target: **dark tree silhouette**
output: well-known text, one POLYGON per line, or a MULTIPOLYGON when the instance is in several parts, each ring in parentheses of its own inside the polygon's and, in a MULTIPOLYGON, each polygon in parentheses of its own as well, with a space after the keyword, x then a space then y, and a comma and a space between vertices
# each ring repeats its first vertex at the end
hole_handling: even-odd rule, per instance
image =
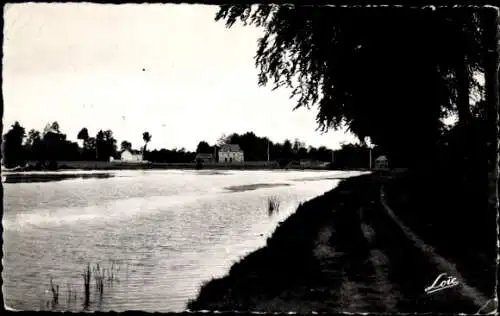
POLYGON ((86 142, 88 141, 89 137, 88 129, 84 127, 84 128, 81 129, 77 135, 77 139, 82 141, 82 157, 84 160, 86 159, 88 155, 85 150, 86 146, 86 142))
POLYGON ((31 129, 28 133, 28 137, 27 137, 25 145, 28 147, 34 146, 32 145, 41 139, 41 133, 38 131, 34 129, 31 129))
POLYGON ((60 133, 60 127, 58 122, 56 121, 52 122, 54 123, 48 123, 45 127, 43 133, 44 135, 50 132, 56 133, 60 133))
POLYGON ((247 132, 241 135, 236 133, 231 134, 225 138, 225 143, 238 144, 245 153, 245 161, 267 161, 267 155, 268 141, 270 146, 271 145, 270 141, 266 138, 256 136, 253 132, 247 132))
POLYGON ((286 139, 283 144, 282 152, 281 157, 282 158, 287 160, 291 160, 293 157, 292 144, 290 140, 286 139))
POLYGON ((106 147, 105 145, 106 151, 106 158, 108 161, 109 157, 118 158, 117 155, 117 142, 115 138, 114 140, 113 133, 111 130, 106 130, 104 133, 105 141, 106 147))
POLYGON ((77 139, 82 140, 82 144, 83 146, 88 139, 89 137, 89 134, 87 128, 83 127, 79 132, 77 136, 77 139))
POLYGON ((24 149, 22 145, 25 134, 25 129, 16 121, 11 127, 11 128, 4 136, 2 146, 2 150, 3 162, 4 166, 8 168, 12 168, 18 166, 23 165, 25 161, 25 156, 24 149))
POLYGON ((117 154, 116 141, 113 136, 112 130, 100 130, 97 134, 95 138, 96 159, 100 161, 109 161, 110 157, 117 158, 117 154))
POLYGON ((97 158, 97 141, 95 137, 89 137, 87 141, 84 145, 84 152, 88 153, 89 155, 87 158, 87 160, 96 160, 97 158))
POLYGON ((24 146, 24 150, 27 160, 32 161, 37 161, 37 168, 50 168, 55 169, 57 166, 57 161, 62 161, 81 160, 82 158, 80 148, 76 142, 67 141, 65 134, 61 132, 59 125, 55 122, 51 124, 47 124, 43 134, 33 129, 29 131, 27 139, 24 146))
POLYGON ((95 137, 96 145, 96 160, 103 161, 101 160, 106 160, 106 158, 104 158, 103 151, 105 151, 105 142, 104 137, 105 139, 104 132, 101 130, 99 130, 95 137))
POLYGON ((122 151, 127 150, 131 150, 132 148, 132 144, 129 142, 125 140, 121 142, 121 149, 122 151))
POLYGON ((408 8, 385 9, 336 8, 332 7, 259 5, 234 4, 221 6, 215 20, 224 19, 229 28, 239 19, 245 25, 253 25, 265 28, 264 36, 259 40, 255 63, 260 70, 259 83, 264 86, 271 80, 277 87, 290 87, 297 98, 296 108, 318 106, 317 121, 320 129, 338 128, 344 125, 363 141, 368 137, 376 144, 385 148, 394 159, 406 164, 412 162, 416 152, 431 150, 443 131, 441 119, 446 114, 457 110, 454 101, 458 100, 462 120, 467 120, 469 91, 474 84, 472 72, 479 69, 480 50, 478 13, 472 10, 416 10, 408 8))
MULTIPOLYGON (((70 152, 68 149, 69 142, 67 142, 65 134, 61 133, 59 124, 56 122, 51 123, 53 124, 49 124, 45 127, 42 140, 43 140, 43 148, 44 148, 42 156, 40 160, 44 164, 46 168, 51 169, 55 169, 57 166, 57 160, 64 160, 68 159, 68 155, 70 152)), ((76 149, 78 152, 78 145, 76 149)))
POLYGON ((307 148, 303 147, 300 147, 297 152, 297 159, 301 160, 302 159, 307 159, 308 157, 308 153, 307 148))
POLYGON ((197 146, 196 152, 199 153, 213 153, 213 148, 205 141, 200 141, 197 146))
POLYGON ((293 143, 293 149, 294 153, 298 153, 301 148, 305 148, 305 143, 301 142, 299 139, 295 139, 293 143))
POLYGON ((152 162, 167 163, 191 163, 195 160, 196 154, 195 152, 190 152, 183 149, 180 150, 176 149, 171 150, 165 149, 155 150, 148 152, 147 160, 152 162))
POLYGON ((149 132, 148 132, 147 131, 143 133, 143 140, 145 143, 143 149, 143 156, 146 151, 147 145, 151 140, 152 136, 149 132))
POLYGON ((37 130, 31 129, 28 134, 28 138, 25 145, 25 148, 27 156, 27 160, 35 161, 39 162, 43 160, 45 148, 45 145, 43 141, 41 133, 37 130))
MULTIPOLYGON (((370 164, 370 159, 369 148, 364 144, 343 144, 339 150, 334 151, 334 156, 332 166, 336 169, 368 168, 370 164)), ((379 155, 383 154, 378 147, 372 149, 372 160, 376 159, 379 155)), ((330 158, 331 160, 331 152, 329 152, 330 158)))

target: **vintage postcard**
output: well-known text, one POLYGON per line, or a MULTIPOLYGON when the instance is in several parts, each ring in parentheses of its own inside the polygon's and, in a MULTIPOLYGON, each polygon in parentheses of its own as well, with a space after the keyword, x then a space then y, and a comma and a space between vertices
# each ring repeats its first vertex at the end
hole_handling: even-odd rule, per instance
POLYGON ((152 3, 148 4, 48 3, 10 3, 3 7, 2 122, 3 251, 2 292, 5 309, 19 311, 122 312, 132 310, 167 313, 191 311, 289 313, 444 313, 493 314, 497 312, 498 216, 499 10, 492 6, 350 6, 282 4, 224 4, 152 3))

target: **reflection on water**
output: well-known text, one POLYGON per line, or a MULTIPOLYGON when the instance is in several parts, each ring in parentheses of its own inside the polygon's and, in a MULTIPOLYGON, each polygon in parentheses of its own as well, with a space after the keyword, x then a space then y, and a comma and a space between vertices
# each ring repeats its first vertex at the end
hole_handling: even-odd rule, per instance
POLYGON ((7 183, 22 183, 45 182, 60 181, 70 179, 81 178, 79 179, 98 178, 108 178, 114 176, 109 173, 31 173, 17 172, 15 173, 2 174, 2 182, 7 183))
POLYGON ((224 188, 229 191, 238 192, 254 190, 261 188, 268 188, 282 186, 288 186, 291 184, 285 183, 258 183, 256 184, 243 185, 231 186, 224 188))
POLYGON ((88 263, 99 264, 105 272, 93 275, 90 280, 89 310, 115 311, 138 310, 167 312, 184 310, 188 300, 195 297, 202 282, 225 274, 233 262, 263 245, 278 223, 290 215, 300 203, 333 188, 340 180, 326 180, 322 178, 360 174, 340 172, 309 172, 237 171, 210 173, 206 171, 109 171, 105 177, 95 176, 95 171, 92 177, 67 178, 58 182, 8 182, 4 184, 4 252, 3 289, 6 305, 15 309, 53 309, 54 293, 59 293, 54 309, 82 310, 85 302, 84 279, 82 275, 88 263), (280 211, 269 218, 267 202, 270 196, 280 199, 280 211), (236 190, 227 195, 226 187, 246 187, 256 190, 236 190), (317 181, 299 182, 293 180, 312 176, 319 177, 317 181), (102 292, 94 286, 103 281, 102 292), (53 292, 50 284, 52 278, 53 287, 59 291, 53 292))

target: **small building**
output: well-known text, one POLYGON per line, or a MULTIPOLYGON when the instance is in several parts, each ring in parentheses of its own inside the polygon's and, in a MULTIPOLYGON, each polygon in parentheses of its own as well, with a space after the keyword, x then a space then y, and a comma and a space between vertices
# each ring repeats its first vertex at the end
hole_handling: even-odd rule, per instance
POLYGON ((216 160, 214 160, 214 156, 213 154, 205 153, 198 153, 196 156, 195 160, 196 162, 207 163, 212 163, 216 160))
POLYGON ((141 162, 143 161, 143 157, 141 152, 136 150, 123 150, 120 155, 120 159, 121 161, 132 162, 141 162))
POLYGON ((320 160, 306 159, 300 159, 299 164, 301 165, 299 166, 307 167, 322 166, 329 163, 330 162, 318 161, 320 160))
POLYGON ((387 157, 383 155, 375 159, 375 169, 381 170, 385 170, 389 168, 388 161, 387 157))
POLYGON ((220 148, 218 152, 218 162, 221 163, 240 163, 244 162, 244 153, 241 149, 238 144, 225 144, 220 147, 220 148))

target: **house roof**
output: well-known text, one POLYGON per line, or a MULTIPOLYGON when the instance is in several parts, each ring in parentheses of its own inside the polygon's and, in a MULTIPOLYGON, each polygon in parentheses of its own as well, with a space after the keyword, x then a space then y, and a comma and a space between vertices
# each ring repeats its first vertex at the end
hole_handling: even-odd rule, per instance
POLYGON ((387 161, 388 160, 386 156, 382 155, 383 156, 379 156, 378 159, 377 157, 375 161, 387 161))
POLYGON ((209 153, 198 153, 196 156, 197 159, 201 159, 206 158, 204 159, 209 159, 213 158, 213 154, 209 153))
POLYGON ((221 146, 220 151, 227 152, 242 152, 238 144, 225 144, 221 146))
POLYGON ((142 153, 138 150, 131 149, 133 150, 123 150, 119 153, 122 154, 125 152, 129 152, 134 155, 138 155, 142 153))

